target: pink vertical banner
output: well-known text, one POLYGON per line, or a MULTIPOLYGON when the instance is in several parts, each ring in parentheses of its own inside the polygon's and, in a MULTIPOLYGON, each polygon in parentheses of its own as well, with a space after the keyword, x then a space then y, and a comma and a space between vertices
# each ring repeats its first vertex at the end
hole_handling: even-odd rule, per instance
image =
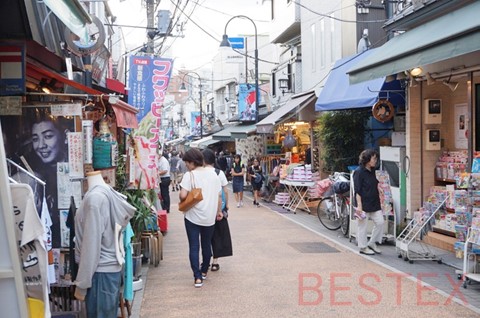
POLYGON ((83 148, 83 132, 67 132, 68 144, 69 171, 69 177, 84 177, 83 164, 84 159, 83 148))
POLYGON ((158 160, 158 156, 155 148, 150 147, 150 144, 148 138, 141 136, 135 136, 134 139, 134 173, 135 179, 134 184, 134 188, 138 189, 154 189, 158 184, 158 176, 157 178, 158 170, 156 164, 158 160))

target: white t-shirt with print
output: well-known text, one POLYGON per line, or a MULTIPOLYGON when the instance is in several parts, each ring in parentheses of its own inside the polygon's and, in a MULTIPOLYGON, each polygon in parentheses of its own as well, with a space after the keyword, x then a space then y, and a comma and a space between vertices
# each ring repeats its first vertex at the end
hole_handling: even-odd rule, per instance
POLYGON ((185 218, 196 225, 205 226, 209 226, 214 225, 218 208, 218 201, 221 195, 221 185, 220 180, 213 168, 198 167, 190 172, 185 173, 180 184, 183 189, 190 191, 192 188, 191 172, 193 175, 193 182, 196 188, 201 188, 202 192, 203 200, 198 203, 192 208, 185 213, 185 218))

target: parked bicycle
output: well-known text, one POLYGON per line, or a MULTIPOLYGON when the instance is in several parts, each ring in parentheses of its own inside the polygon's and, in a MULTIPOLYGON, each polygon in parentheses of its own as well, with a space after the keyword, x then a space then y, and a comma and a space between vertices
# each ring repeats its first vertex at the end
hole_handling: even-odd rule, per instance
POLYGON ((350 211, 350 174, 343 172, 336 172, 328 178, 333 182, 331 186, 319 203, 317 207, 317 215, 321 223, 329 230, 337 230, 341 227, 343 235, 347 236, 349 231, 350 211))

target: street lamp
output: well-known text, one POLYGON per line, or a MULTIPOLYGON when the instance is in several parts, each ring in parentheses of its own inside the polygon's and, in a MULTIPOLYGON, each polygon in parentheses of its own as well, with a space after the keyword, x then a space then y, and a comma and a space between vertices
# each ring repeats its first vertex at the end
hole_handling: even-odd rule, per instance
POLYGON ((199 83, 199 94, 200 102, 199 100, 200 112, 200 138, 203 138, 203 119, 202 100, 202 85, 201 78, 199 74, 193 71, 189 71, 185 73, 182 78, 182 84, 180 88, 181 91, 185 91, 186 89, 184 80, 187 75, 190 74, 194 74, 198 77, 199 83))
POLYGON ((231 21, 236 18, 242 18, 251 21, 254 26, 255 32, 255 49, 254 53, 255 73, 255 91, 256 111, 256 115, 255 117, 258 121, 258 110, 260 101, 259 86, 258 57, 258 42, 257 27, 252 19, 244 15, 237 15, 229 19, 225 26, 224 34, 221 42, 220 47, 231 47, 230 43, 228 39, 227 31, 227 27, 230 22, 231 21))

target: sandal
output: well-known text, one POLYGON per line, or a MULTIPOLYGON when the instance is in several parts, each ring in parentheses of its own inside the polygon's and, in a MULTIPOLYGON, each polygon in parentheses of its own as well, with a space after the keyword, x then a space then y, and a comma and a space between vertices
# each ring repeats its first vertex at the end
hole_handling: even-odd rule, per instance
POLYGON ((220 267, 219 264, 212 264, 211 267, 211 271, 218 271, 220 267))

